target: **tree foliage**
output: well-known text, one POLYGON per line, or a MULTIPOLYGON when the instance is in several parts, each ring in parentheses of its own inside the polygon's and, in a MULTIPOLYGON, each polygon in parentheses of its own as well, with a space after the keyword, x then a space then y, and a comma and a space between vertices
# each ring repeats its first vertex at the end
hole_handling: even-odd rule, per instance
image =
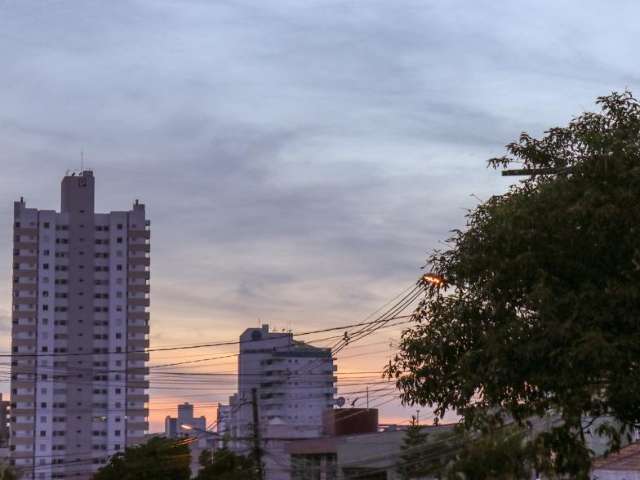
POLYGON ((206 451, 201 454, 199 460, 202 467, 197 477, 197 480, 259 480, 257 467, 256 463, 252 457, 240 455, 233 452, 226 448, 222 448, 215 451, 212 456, 211 451, 206 451))
POLYGON ((579 115, 565 127, 550 129, 540 140, 523 133, 518 141, 507 146, 508 155, 489 161, 495 169, 520 162, 524 168, 549 170, 530 176, 501 195, 494 196, 468 213, 466 229, 453 232, 446 249, 434 252, 427 262, 434 273, 447 280, 441 286, 424 281, 425 295, 415 314, 418 324, 404 333, 400 352, 387 369, 387 374, 396 379, 405 403, 433 406, 441 417, 446 411, 457 411, 470 430, 478 417, 492 411, 497 417, 506 415, 523 426, 528 419, 553 411, 563 420, 536 438, 536 451, 552 471, 586 479, 591 458, 584 442, 583 418, 613 418, 598 430, 609 436, 612 449, 618 448, 623 429, 640 425, 640 238, 640 106, 628 91, 597 99, 602 111, 579 115))
POLYGON ((0 463, 0 480, 17 480, 18 477, 14 468, 6 464, 2 463, 0 463))
POLYGON ((406 432, 401 449, 396 468, 402 480, 409 480, 423 476, 432 471, 433 467, 433 463, 425 455, 427 447, 427 435, 423 428, 417 422, 414 416, 411 423, 406 432))
POLYGON ((108 464, 100 469, 94 476, 93 480, 187 480, 191 477, 190 465, 191 457, 189 447, 186 443, 165 438, 155 437, 144 444, 128 448, 124 451, 113 456, 108 464))
POLYGON ((439 470, 441 478, 448 480, 468 479, 473 480, 530 480, 535 470, 533 459, 537 458, 536 443, 530 440, 527 429, 514 424, 506 425, 485 424, 481 430, 470 431, 460 427, 459 435, 452 443, 454 447, 450 456, 439 470))

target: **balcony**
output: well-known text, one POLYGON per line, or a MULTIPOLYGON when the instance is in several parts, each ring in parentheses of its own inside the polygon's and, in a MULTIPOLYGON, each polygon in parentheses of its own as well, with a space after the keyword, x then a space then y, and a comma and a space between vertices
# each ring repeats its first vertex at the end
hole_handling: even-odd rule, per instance
POLYGON ((14 325, 12 329, 13 334, 26 333, 28 334, 31 333, 35 335, 36 331, 36 327, 34 323, 29 325, 14 325))
POLYGON ((127 316, 129 321, 130 320, 143 320, 148 322, 150 318, 150 316, 149 312, 128 312, 127 316))
POLYGON ((127 388, 133 388, 148 389, 150 386, 149 380, 127 380, 127 388))
POLYGON ((129 230, 129 234, 128 236, 129 240, 144 239, 150 239, 150 230, 129 230))
MULTIPOLYGON (((131 395, 127 395, 127 402, 131 402, 146 403, 149 401, 149 396, 145 394, 129 394, 131 395)), ((135 407, 129 407, 128 404, 126 408, 137 408, 135 407)))
POLYGON ((146 284, 134 284, 130 283, 128 286, 128 291, 131 293, 145 294, 149 294, 150 292, 150 285, 145 283, 146 284))
POLYGON ((127 299, 128 305, 132 306, 143 307, 149 307, 150 305, 150 299, 148 298, 131 298, 131 297, 127 299))
POLYGON ((150 258, 148 257, 129 257, 128 259, 128 263, 129 265, 134 267, 139 266, 150 266, 150 258))
POLYGON ((150 330, 149 326, 147 325, 138 326, 130 325, 127 330, 130 334, 140 334, 144 335, 149 334, 150 330))
POLYGON ((38 233, 38 229, 35 227, 15 227, 14 230, 14 235, 18 236, 26 236, 30 237, 37 238, 38 233))
POLYGON ((128 275, 129 279, 144 279, 149 280, 150 278, 150 272, 148 271, 142 271, 129 270, 128 275))
POLYGON ((37 264, 37 257, 33 255, 16 255, 18 256, 14 256, 14 265, 25 264, 32 265, 34 268, 37 264))
POLYGON ((37 277, 37 271, 38 270, 35 269, 31 270, 14 270, 13 279, 14 277, 14 285, 19 284, 21 279, 26 279, 35 280, 37 277))
POLYGON ((127 358, 131 361, 148 361, 149 359, 149 353, 147 352, 131 352, 127 353, 127 358))
POLYGON ((133 243, 129 245, 129 252, 132 253, 150 253, 150 244, 146 243, 133 243))
POLYGON ((34 240, 29 240, 21 239, 18 241, 14 242, 14 248, 21 250, 37 250, 38 246, 36 241, 34 240))
POLYGON ((22 292, 35 293, 37 290, 37 284, 35 283, 17 283, 13 285, 13 290, 16 292, 22 292))

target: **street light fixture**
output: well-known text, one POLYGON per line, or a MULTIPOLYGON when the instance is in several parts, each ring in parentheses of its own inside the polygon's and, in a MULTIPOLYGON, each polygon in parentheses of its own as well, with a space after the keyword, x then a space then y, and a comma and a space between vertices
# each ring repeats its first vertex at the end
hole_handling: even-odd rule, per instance
POLYGON ((438 287, 442 286, 446 283, 444 277, 435 273, 430 272, 423 275, 421 278, 423 282, 428 283, 434 286, 438 287))

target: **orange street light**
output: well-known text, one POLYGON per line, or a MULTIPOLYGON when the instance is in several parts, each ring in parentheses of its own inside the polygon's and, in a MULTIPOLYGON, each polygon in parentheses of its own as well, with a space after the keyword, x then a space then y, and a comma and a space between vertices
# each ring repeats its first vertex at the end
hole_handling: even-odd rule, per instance
POLYGON ((437 287, 445 284, 445 279, 440 275, 433 273, 427 273, 422 276, 422 281, 426 283, 429 283, 437 287))

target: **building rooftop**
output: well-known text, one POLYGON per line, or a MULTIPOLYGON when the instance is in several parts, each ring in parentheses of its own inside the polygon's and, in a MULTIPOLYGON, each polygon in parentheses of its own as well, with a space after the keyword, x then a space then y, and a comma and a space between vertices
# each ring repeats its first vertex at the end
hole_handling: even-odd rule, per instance
POLYGON ((640 442, 636 442, 623 448, 618 452, 605 457, 600 458, 595 461, 593 466, 594 470, 625 471, 640 471, 640 442))

